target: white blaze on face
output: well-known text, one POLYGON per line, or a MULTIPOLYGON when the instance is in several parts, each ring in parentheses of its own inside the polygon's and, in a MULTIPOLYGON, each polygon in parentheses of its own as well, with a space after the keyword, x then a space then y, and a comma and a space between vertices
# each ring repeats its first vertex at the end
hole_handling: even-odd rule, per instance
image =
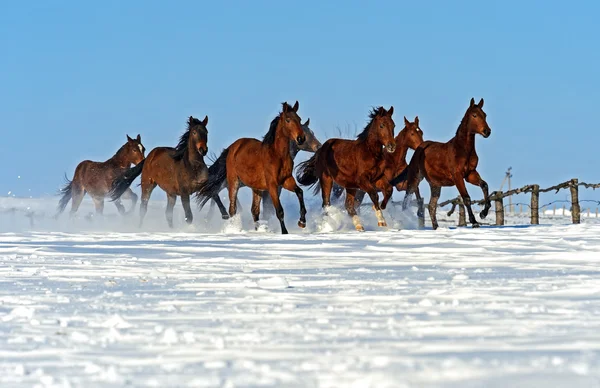
POLYGON ((138 144, 139 149, 141 153, 145 152, 143 150, 143 146, 140 144, 138 144))

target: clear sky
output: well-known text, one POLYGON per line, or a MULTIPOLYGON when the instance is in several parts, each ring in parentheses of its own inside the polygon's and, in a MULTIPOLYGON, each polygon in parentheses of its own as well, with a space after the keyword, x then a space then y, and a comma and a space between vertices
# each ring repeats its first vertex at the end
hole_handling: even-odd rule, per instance
MULTIPOLYGON (((369 108, 376 105, 394 106, 397 128, 401 129, 402 117, 419 115, 426 139, 446 141, 453 136, 471 97, 483 98, 493 136, 477 139, 481 175, 497 190, 507 166, 514 167, 514 185, 537 183, 548 186, 573 177, 600 182, 599 162, 600 130, 596 115, 600 100, 600 2, 516 1, 423 1, 338 1, 106 1, 0 1, 0 195, 45 195, 54 193, 62 181, 63 172, 70 176, 81 159, 106 160, 125 140, 125 134, 141 134, 146 148, 175 144, 188 116, 209 117, 209 148, 216 152, 241 136, 262 137, 280 102, 300 100, 300 116, 311 119, 311 126, 322 141, 336 132, 335 127, 364 126, 369 108)), ((473 198, 481 197, 478 189, 470 188, 473 198)))

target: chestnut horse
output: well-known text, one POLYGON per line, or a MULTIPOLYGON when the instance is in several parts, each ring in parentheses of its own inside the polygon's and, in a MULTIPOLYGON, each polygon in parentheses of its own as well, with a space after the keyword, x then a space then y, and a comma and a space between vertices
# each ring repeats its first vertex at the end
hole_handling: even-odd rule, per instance
MULTIPOLYGON (((127 142, 118 150, 114 156, 104 162, 95 162, 87 160, 80 163, 76 168, 73 180, 69 181, 65 176, 67 183, 58 193, 63 195, 59 202, 57 216, 61 214, 65 209, 70 199, 72 199, 71 216, 76 213, 86 192, 92 197, 97 214, 102 214, 104 207, 104 199, 108 194, 110 190, 112 182, 115 178, 130 168, 131 164, 138 164, 143 162, 145 149, 141 142, 141 137, 139 133, 134 140, 127 135, 127 142)), ((135 205, 138 197, 131 189, 122 191, 116 198, 114 202, 120 214, 125 214, 125 209, 121 202, 121 199, 131 199, 132 203, 132 210, 135 205)))
POLYGON ((472 97, 469 106, 457 130, 455 137, 446 143, 426 141, 415 151, 408 167, 397 177, 392 180, 392 185, 406 182, 407 188, 403 208, 406 209, 411 193, 417 190, 419 184, 424 177, 429 183, 431 190, 431 197, 429 205, 429 211, 433 229, 438 229, 438 224, 436 216, 437 204, 441 191, 441 187, 447 187, 456 186, 468 211, 470 221, 473 227, 479 227, 471 208, 471 200, 465 185, 465 181, 480 187, 483 192, 485 203, 484 209, 479 213, 482 220, 486 217, 491 206, 487 184, 480 176, 476 170, 479 160, 475 148, 475 135, 479 134, 487 139, 491 134, 491 130, 486 120, 487 114, 482 110, 484 103, 483 97, 477 105, 472 97))
MULTIPOLYGON (((193 216, 190 205, 190 195, 198 190, 200 186, 208 178, 208 169, 204 161, 204 157, 208 151, 207 141, 208 131, 206 127, 208 122, 207 116, 201 121, 191 116, 187 122, 188 128, 182 135, 178 144, 175 148, 167 147, 157 147, 150 152, 144 162, 127 171, 113 182, 111 193, 113 200, 119 197, 121 193, 128 189, 137 176, 141 175, 141 186, 140 227, 147 212, 147 206, 152 192, 157 185, 166 192, 168 201, 166 211, 166 216, 169 227, 173 228, 173 210, 177 197, 180 196, 185 215, 185 219, 188 224, 192 224, 193 216)), ((216 196, 215 200, 223 213, 225 209, 220 199, 216 196)))
MULTIPOLYGON (((389 182, 407 167, 406 156, 409 149, 415 150, 423 141, 423 132, 419 126, 419 118, 416 116, 414 122, 409 122, 404 116, 404 127, 395 138, 396 144, 396 150, 391 154, 385 153, 385 168, 383 176, 376 182, 376 186, 379 191, 384 193, 384 197, 380 205, 381 209, 386 209, 387 205, 393 194, 393 187, 389 182)), ((355 205, 357 208, 361 205, 365 195, 365 191, 359 190, 355 197, 355 205)), ((340 197, 344 189, 336 185, 333 190, 333 197, 337 199, 340 197)), ((400 183, 395 186, 398 191, 403 191, 407 188, 405 183, 400 183)), ((416 193, 418 201, 422 201, 419 193, 417 189, 416 193)))
POLYGON ((283 186, 287 190, 292 191, 297 195, 300 206, 300 218, 298 224, 303 229, 306 225, 306 211, 303 196, 303 191, 296 183, 292 175, 293 163, 290 153, 290 140, 295 141, 298 145, 302 145, 306 138, 301 124, 301 120, 297 113, 299 105, 297 101, 293 107, 284 102, 281 113, 272 120, 269 131, 264 137, 262 141, 251 138, 245 138, 239 139, 225 149, 209 170, 209 178, 202 186, 198 193, 198 200, 202 206, 209 200, 218 196, 219 191, 227 185, 229 193, 229 216, 234 216, 237 211, 237 195, 239 188, 243 185, 251 188, 253 192, 253 197, 251 210, 256 227, 258 224, 260 210, 261 192, 268 191, 276 211, 277 218, 280 222, 282 235, 288 233, 284 220, 284 211, 279 198, 279 187, 283 186))
POLYGON ((394 135, 393 107, 386 111, 382 106, 370 112, 370 122, 356 140, 336 139, 329 139, 315 154, 312 158, 299 165, 297 177, 299 183, 303 185, 313 185, 319 182, 322 196, 322 204, 323 208, 330 206, 330 196, 334 182, 346 189, 346 209, 357 230, 365 231, 355 209, 355 196, 358 189, 366 192, 372 200, 379 226, 387 226, 379 204, 377 183, 384 175, 386 164, 386 158, 385 153, 394 153, 396 146, 394 135))

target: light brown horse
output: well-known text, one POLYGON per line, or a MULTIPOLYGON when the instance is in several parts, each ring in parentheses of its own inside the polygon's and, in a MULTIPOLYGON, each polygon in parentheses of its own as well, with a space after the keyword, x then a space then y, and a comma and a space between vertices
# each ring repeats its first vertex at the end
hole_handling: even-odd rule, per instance
POLYGON ((421 144, 414 153, 409 165, 400 175, 392 180, 392 185, 406 182, 407 188, 403 208, 407 207, 411 193, 417 190, 419 184, 424 177, 430 184, 431 194, 429 209, 433 229, 438 229, 438 224, 436 216, 437 204, 441 191, 441 187, 456 186, 468 211, 470 221, 474 228, 479 226, 471 208, 471 200, 465 185, 465 181, 480 187, 483 192, 485 203, 484 209, 479 213, 482 219, 486 217, 491 206, 487 184, 480 176, 476 170, 479 159, 475 149, 475 135, 479 134, 487 139, 491 134, 491 130, 486 120, 487 114, 482 110, 484 103, 483 97, 477 105, 472 97, 469 106, 457 130, 455 137, 446 143, 427 141, 421 144))
MULTIPOLYGON (((180 196, 185 215, 185 219, 188 224, 192 224, 193 216, 190 205, 190 195, 197 191, 201 184, 205 182, 208 177, 208 169, 204 161, 204 157, 208 151, 207 141, 208 131, 206 127, 208 123, 207 115, 202 121, 190 116, 187 123, 188 128, 182 135, 178 144, 175 148, 167 147, 158 147, 153 149, 145 160, 113 181, 111 196, 114 200, 119 197, 121 193, 128 189, 137 176, 141 174, 141 186, 142 194, 140 209, 140 227, 147 212, 147 206, 152 192, 157 185, 166 192, 168 201, 166 211, 166 216, 169 227, 173 227, 173 210, 177 197, 180 196)), ((217 196, 215 200, 224 213, 225 207, 217 196)))
MULTIPOLYGON (((145 149, 141 142, 141 137, 139 133, 134 140, 127 135, 127 142, 118 150, 114 156, 104 162, 96 162, 87 160, 80 163, 76 168, 72 182, 65 177, 67 184, 60 190, 61 198, 59 202, 57 216, 61 214, 65 209, 70 199, 72 199, 71 216, 76 213, 86 192, 92 197, 97 214, 102 214, 104 207, 104 199, 108 194, 110 190, 112 182, 115 178, 130 168, 131 164, 138 164, 144 160, 144 155, 145 149)), ((138 197, 131 189, 122 192, 114 201, 119 213, 124 214, 125 209, 121 202, 121 199, 131 199, 132 203, 132 210, 135 205, 138 197)))
POLYGON ((284 211, 280 202, 278 188, 282 186, 287 190, 296 193, 300 206, 300 218, 297 224, 303 229, 306 225, 306 211, 303 196, 303 191, 296 183, 292 175, 293 163, 290 153, 290 140, 295 141, 298 145, 302 145, 306 138, 301 124, 301 120, 297 113, 299 105, 297 101, 293 107, 284 102, 281 113, 272 120, 269 131, 264 137, 262 141, 251 138, 245 138, 239 139, 225 149, 209 170, 209 179, 200 189, 198 193, 198 200, 201 206, 212 198, 217 197, 219 192, 226 184, 229 192, 229 216, 234 216, 237 211, 237 195, 239 188, 243 185, 251 188, 253 192, 253 197, 251 210, 254 222, 257 228, 260 212, 261 192, 268 191, 276 211, 276 216, 280 222, 282 234, 288 234, 284 221, 284 211))
POLYGON ((323 201, 321 205, 325 208, 330 206, 330 196, 334 182, 346 189, 346 209, 358 231, 365 231, 355 209, 355 197, 357 190, 365 191, 372 200, 379 226, 387 226, 379 204, 377 182, 384 176, 386 165, 386 153, 394 153, 396 146, 394 135, 393 107, 387 110, 380 106, 369 114, 370 122, 356 140, 336 139, 329 139, 315 154, 312 158, 299 165, 297 176, 298 182, 303 185, 313 185, 319 182, 323 201))
MULTIPOLYGON (((404 116, 404 128, 395 136, 396 146, 396 150, 392 153, 384 153, 385 163, 384 175, 376 182, 376 186, 379 191, 384 193, 384 197, 380 205, 381 209, 386 209, 387 205, 393 194, 393 187, 389 182, 407 167, 406 156, 409 149, 415 150, 423 141, 423 132, 419 125, 418 115, 413 122, 408 121, 404 116)), ((365 196, 365 191, 359 190, 355 197, 355 202, 358 210, 365 196)), ((339 198, 344 189, 340 187, 337 191, 335 187, 332 191, 334 198, 339 198)), ((407 188, 405 183, 400 183, 395 186, 398 191, 403 191, 407 188)), ((418 201, 422 200, 417 189, 416 193, 418 201)))

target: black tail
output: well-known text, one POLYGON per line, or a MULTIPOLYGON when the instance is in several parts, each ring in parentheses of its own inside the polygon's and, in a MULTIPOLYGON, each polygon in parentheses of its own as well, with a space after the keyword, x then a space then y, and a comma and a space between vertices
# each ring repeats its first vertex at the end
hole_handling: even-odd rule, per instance
POLYGON ((218 195, 221 190, 225 187, 224 183, 225 183, 227 175, 226 163, 229 150, 227 147, 208 169, 208 178, 204 183, 200 185, 200 188, 196 194, 196 200, 201 208, 212 198, 218 195))
POLYGON ((65 209, 69 201, 72 197, 72 181, 67 178, 66 174, 65 173, 65 178, 66 184, 64 187, 59 190, 58 194, 62 196, 59 202, 57 209, 57 216, 62 213, 65 209))
POLYGON ((401 173, 390 181, 390 184, 394 186, 395 186, 399 183, 406 181, 408 179, 408 175, 409 167, 408 165, 401 173))
POLYGON ((112 182, 112 186, 109 195, 112 201, 115 201, 121 197, 123 193, 127 190, 135 179, 141 174, 145 161, 145 159, 139 163, 135 166, 125 171, 122 175, 118 177, 112 182))
POLYGON ((299 164, 296 176, 297 182, 304 186, 311 186, 317 183, 318 179, 316 172, 316 164, 318 152, 309 159, 299 164))

